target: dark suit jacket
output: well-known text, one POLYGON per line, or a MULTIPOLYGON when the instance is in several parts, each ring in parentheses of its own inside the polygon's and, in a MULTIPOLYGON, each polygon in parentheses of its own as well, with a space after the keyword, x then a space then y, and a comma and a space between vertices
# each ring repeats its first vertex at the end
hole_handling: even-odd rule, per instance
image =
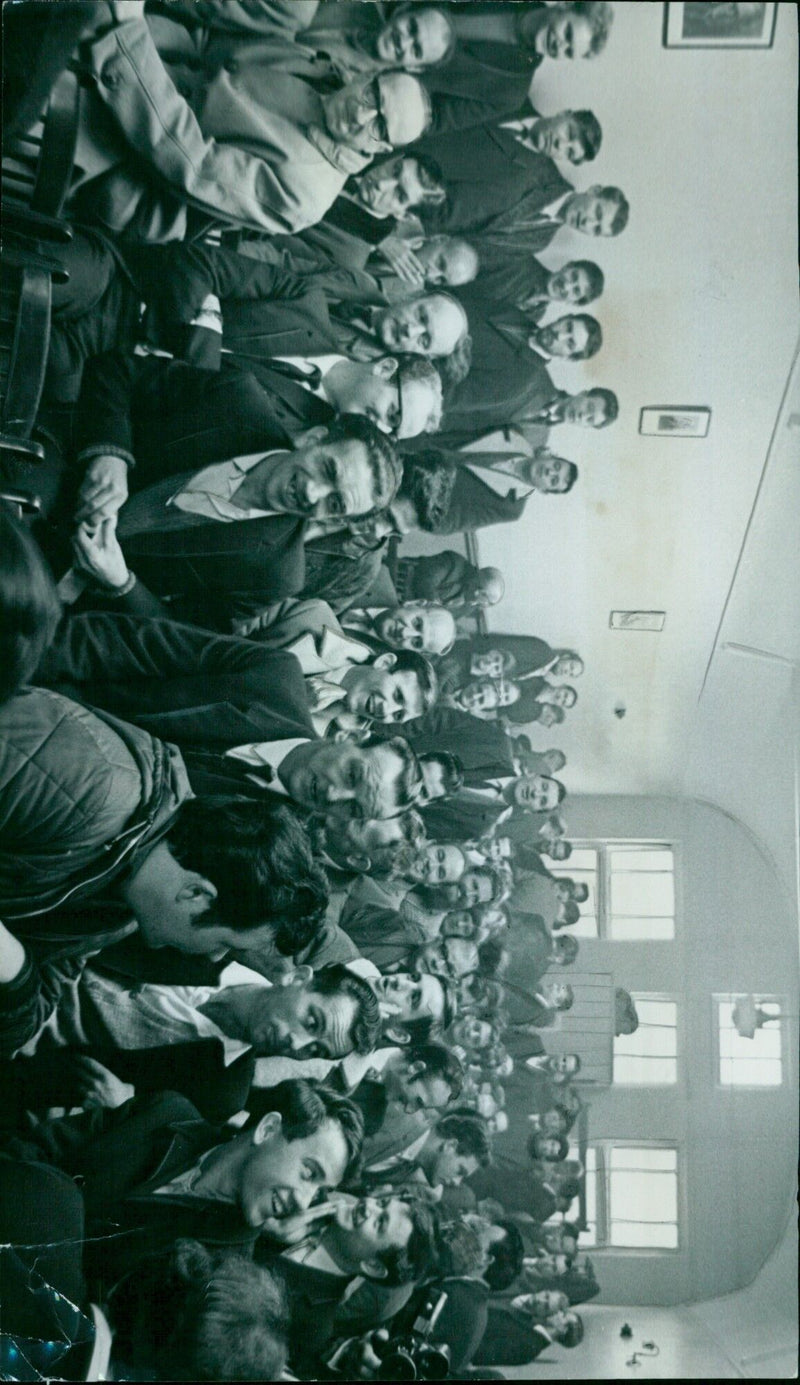
MULTIPOLYGON (((218 372, 203 372, 178 361, 149 358, 145 362, 111 353, 90 360, 85 372, 78 421, 78 440, 81 447, 108 445, 131 453, 137 463, 128 478, 132 493, 143 495, 166 479, 239 455, 288 447, 291 437, 274 412, 274 402, 251 374, 227 367, 218 372)), ((190 619, 202 610, 203 624, 229 630, 231 614, 252 611, 284 595, 296 595, 305 580, 304 521, 289 515, 229 523, 188 519, 175 528, 173 516, 164 508, 165 533, 157 529, 159 508, 154 504, 151 529, 126 535, 125 506, 120 513, 120 531, 126 554, 143 582, 160 596, 182 603, 177 609, 190 619)))
POLYGON ((443 534, 456 533, 488 526, 493 524, 510 522, 519 518, 525 509, 528 496, 517 497, 514 489, 506 495, 501 495, 466 467, 459 467, 454 484, 446 517, 436 532, 443 534))
MULTIPOLYGON (((425 137, 411 148, 430 154, 441 166, 448 195, 446 204, 423 209, 422 218, 430 229, 438 232, 498 234, 514 225, 523 203, 528 217, 539 213, 558 197, 574 189, 562 176, 551 159, 524 148, 511 132, 496 125, 474 128, 466 138, 461 131, 425 137)), ((532 249, 526 237, 515 242, 532 249)), ((552 238, 554 228, 545 228, 552 238)))
MULTIPOLYGON (((480 235, 471 238, 480 258, 479 272, 473 285, 489 303, 499 304, 514 303, 523 295, 534 293, 545 293, 550 271, 532 254, 509 254, 491 242, 484 243, 480 235)), ((543 308, 534 313, 537 318, 542 315, 543 308)))
POLYGON ((511 742, 495 722, 473 717, 459 709, 437 706, 423 716, 406 723, 404 733, 418 755, 437 750, 450 752, 458 757, 464 769, 465 786, 479 788, 489 779, 513 774, 511 742))
POLYGON ((482 125, 515 114, 526 100, 533 75, 543 59, 538 55, 528 56, 516 45, 486 40, 464 38, 457 41, 455 53, 449 62, 423 72, 420 77, 432 98, 432 115, 431 134, 435 135, 482 125))
POLYGON ((475 1365, 519 1366, 533 1361, 553 1344, 545 1332, 538 1327, 524 1310, 489 1303, 486 1330, 473 1358, 475 1365))
POLYGON ((505 806, 502 802, 493 803, 484 799, 470 798, 468 793, 462 792, 448 799, 435 801, 420 809, 428 836, 434 840, 446 842, 460 842, 478 840, 493 828, 505 806))
POLYGON ((41 1124, 34 1135, 9 1147, 11 1153, 57 1165, 70 1175, 81 1177, 87 1215, 86 1278, 110 1284, 128 1270, 144 1253, 164 1247, 180 1236, 191 1236, 212 1247, 232 1247, 249 1254, 259 1234, 247 1225, 236 1208, 202 1199, 162 1195, 156 1196, 154 1191, 194 1165, 202 1154, 229 1138, 226 1132, 199 1119, 196 1109, 184 1097, 168 1092, 134 1099, 114 1111, 102 1109, 41 1124))
POLYGON ((487 315, 486 303, 482 296, 462 290, 460 296, 467 312, 473 344, 471 369, 466 378, 448 394, 442 425, 446 432, 462 435, 465 442, 472 441, 481 433, 507 426, 540 410, 552 399, 556 391, 545 360, 530 348, 513 344, 503 332, 498 322, 487 315))

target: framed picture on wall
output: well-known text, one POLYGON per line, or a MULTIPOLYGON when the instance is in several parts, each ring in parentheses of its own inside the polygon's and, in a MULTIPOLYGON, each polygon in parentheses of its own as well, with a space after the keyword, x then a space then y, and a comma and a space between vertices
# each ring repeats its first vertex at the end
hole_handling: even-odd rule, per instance
POLYGON ((667 612, 655 610, 612 610, 610 614, 609 625, 611 629, 619 630, 661 632, 664 628, 667 612))
POLYGON ((639 433, 643 435, 682 438, 705 438, 709 430, 711 414, 710 408, 693 406, 646 406, 640 410, 639 433))
POLYGON ((777 3, 728 3, 723 0, 681 0, 680 4, 670 1, 664 7, 663 45, 669 48, 769 48, 773 44, 777 11, 777 3))

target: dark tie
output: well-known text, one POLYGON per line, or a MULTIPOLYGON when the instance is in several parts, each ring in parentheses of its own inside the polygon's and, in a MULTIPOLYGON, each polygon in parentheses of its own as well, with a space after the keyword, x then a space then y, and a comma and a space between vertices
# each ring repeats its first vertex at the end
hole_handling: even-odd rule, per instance
MULTIPOLYGON (((288 361, 272 357, 265 362, 264 357, 252 357, 268 368, 290 379, 303 383, 313 390, 318 389, 322 379, 322 373, 319 367, 313 365, 307 370, 288 361)), ((238 358, 247 358, 247 353, 237 349, 236 354, 238 358)))

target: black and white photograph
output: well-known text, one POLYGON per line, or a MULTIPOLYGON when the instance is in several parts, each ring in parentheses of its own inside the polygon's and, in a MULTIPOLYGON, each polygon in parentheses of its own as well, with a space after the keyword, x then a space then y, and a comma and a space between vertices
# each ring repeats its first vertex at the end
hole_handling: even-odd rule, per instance
POLYGON ((798 1377, 798 1028, 800 1017, 800 321, 798 286, 798 15, 795 5, 554 0, 4 0, 0 294, 0 1379, 10 1381, 755 1380, 798 1377))

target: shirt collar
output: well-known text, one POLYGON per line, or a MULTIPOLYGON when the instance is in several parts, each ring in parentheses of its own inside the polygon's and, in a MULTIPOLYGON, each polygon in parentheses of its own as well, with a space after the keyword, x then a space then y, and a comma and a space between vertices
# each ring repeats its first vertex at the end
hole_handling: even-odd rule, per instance
POLYGON ((250 777, 256 782, 283 796, 290 797, 289 793, 279 776, 280 767, 291 752, 298 747, 310 743, 308 737, 282 739, 270 742, 252 743, 232 748, 225 754, 252 767, 254 772, 250 777), (267 766, 273 773, 270 781, 259 777, 257 771, 267 766))

